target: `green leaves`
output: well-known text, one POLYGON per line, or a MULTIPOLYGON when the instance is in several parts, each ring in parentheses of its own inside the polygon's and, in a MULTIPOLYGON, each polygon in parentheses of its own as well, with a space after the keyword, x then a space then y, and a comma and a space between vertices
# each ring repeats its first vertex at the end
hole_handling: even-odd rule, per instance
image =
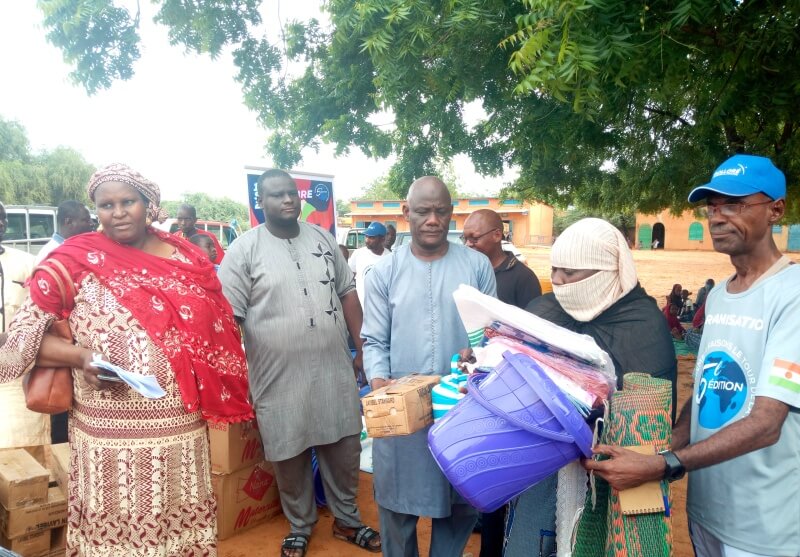
POLYGON ((156 22, 166 25, 169 29, 170 42, 174 45, 181 44, 189 51, 200 53, 209 53, 212 57, 216 57, 224 45, 237 44, 249 37, 248 26, 260 24, 261 20, 258 10, 261 0, 163 0, 161 8, 155 18, 156 22))
POLYGON ((133 64, 139 57, 138 13, 134 20, 125 8, 114 7, 112 0, 39 0, 38 4, 44 15, 44 23, 49 41, 62 50, 66 62, 75 66, 70 75, 75 82, 83 85, 90 94, 109 87, 114 80, 130 78, 133 74, 133 64))
POLYGON ((199 219, 218 221, 227 223, 235 219, 238 224, 245 230, 249 229, 249 208, 245 205, 234 201, 226 197, 214 197, 204 193, 186 193, 177 201, 162 201, 162 207, 174 218, 181 204, 187 203, 195 208, 199 219))
MULTIPOLYGON (((509 187, 509 194, 556 204, 590 207, 604 212, 682 210, 690 187, 702 182, 719 162, 737 150, 767 155, 786 171, 792 197, 800 199, 800 147, 796 101, 800 88, 800 67, 796 62, 800 32, 800 4, 727 0, 454 0, 326 0, 323 6, 331 21, 322 26, 315 20, 286 23, 284 43, 271 44, 258 27, 261 0, 152 0, 159 8, 156 20, 169 27, 171 40, 189 50, 217 55, 230 44, 246 103, 268 130, 267 147, 277 164, 288 166, 298 163, 302 150, 329 141, 341 154, 355 147, 371 157, 397 157, 387 179, 400 194, 418 176, 437 171, 437 161, 447 161, 457 154, 468 154, 478 172, 496 176, 509 166, 519 170, 519 176, 509 187)), ((49 37, 75 66, 74 76, 91 92, 130 75, 138 53, 137 18, 108 0, 39 0, 49 37)))
POLYGON ((95 168, 86 162, 81 155, 69 148, 62 147, 36 154, 30 151, 30 147, 26 132, 18 123, 0 118, 0 202, 7 204, 32 204, 57 205, 68 198, 87 202, 86 185, 95 168))

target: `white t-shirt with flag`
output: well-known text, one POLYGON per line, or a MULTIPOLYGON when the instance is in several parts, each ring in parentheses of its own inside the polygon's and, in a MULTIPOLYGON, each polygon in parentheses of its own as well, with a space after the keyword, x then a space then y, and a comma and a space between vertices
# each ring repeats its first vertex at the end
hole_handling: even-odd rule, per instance
POLYGON ((687 509, 689 517, 723 542, 733 547, 763 555, 800 555, 800 265, 792 265, 773 275, 757 282, 745 292, 734 294, 727 293, 727 281, 713 289, 707 299, 705 324, 695 370, 691 430, 691 443, 706 439, 721 429, 749 415, 756 397, 770 397, 791 407, 776 444, 707 468, 690 472, 687 509))
POLYGON ((365 277, 371 269, 373 265, 379 261, 383 257, 391 253, 385 249, 380 255, 376 254, 365 246, 354 251, 350 256, 348 260, 348 264, 355 275, 356 281, 356 288, 362 308, 364 307, 365 287, 365 277))

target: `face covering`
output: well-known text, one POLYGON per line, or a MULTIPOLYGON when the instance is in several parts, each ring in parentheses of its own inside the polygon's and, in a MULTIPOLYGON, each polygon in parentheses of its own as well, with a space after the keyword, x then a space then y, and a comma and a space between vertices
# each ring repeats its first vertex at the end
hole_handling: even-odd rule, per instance
POLYGON ((578 321, 583 322, 591 321, 616 302, 620 298, 621 286, 616 272, 609 271, 599 271, 593 275, 577 282, 561 285, 552 285, 554 295, 565 312, 578 321))
POLYGON ((553 285, 554 295, 564 310, 575 319, 582 322, 591 321, 625 295, 635 288, 638 281, 631 252, 624 237, 613 225, 601 219, 589 218, 580 220, 563 231, 554 244, 551 253, 551 266, 560 268, 597 270, 595 274, 583 280, 574 283, 562 285, 553 285))

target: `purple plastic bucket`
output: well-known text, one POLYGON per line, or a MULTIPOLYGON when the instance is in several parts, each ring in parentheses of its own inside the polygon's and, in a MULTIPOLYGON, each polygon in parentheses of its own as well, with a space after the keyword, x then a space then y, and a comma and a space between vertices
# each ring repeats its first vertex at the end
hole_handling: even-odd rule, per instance
POLYGON ((487 376, 472 375, 469 381, 469 394, 429 430, 428 442, 433 457, 454 488, 480 511, 491 512, 572 461, 582 456, 591 457, 592 431, 569 400, 531 357, 505 352, 503 363, 487 376))

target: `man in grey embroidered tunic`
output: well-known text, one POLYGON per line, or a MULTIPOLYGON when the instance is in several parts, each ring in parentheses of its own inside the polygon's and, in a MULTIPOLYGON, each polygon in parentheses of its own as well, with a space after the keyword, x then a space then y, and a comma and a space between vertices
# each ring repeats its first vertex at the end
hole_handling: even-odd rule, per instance
MULTIPOLYGON (((412 183, 403 212, 410 225, 412 240, 410 245, 403 245, 376 263, 367 278, 363 329, 365 370, 374 389, 413 372, 443 375, 449 373, 451 356, 469 345, 468 337, 456 309, 452 294, 460 284, 468 284, 494 297, 496 290, 494 272, 488 259, 481 253, 447 242, 447 234, 452 212, 451 196, 439 178, 424 177, 412 183)), ((428 427, 411 435, 375 439, 373 444, 374 492, 379 511, 384 557, 410 557, 418 555, 416 527, 419 516, 432 516, 430 556, 439 557, 460 557, 477 519, 477 511, 455 492, 435 463, 427 446, 428 427)))
POLYGON ((289 174, 279 170, 269 170, 260 177, 258 187, 266 223, 249 231, 231 245, 218 272, 225 293, 242 325, 249 368, 250 388, 267 459, 273 462, 283 509, 292 529, 283 546, 283 555, 302 556, 317 516, 313 493, 313 480, 310 449, 315 447, 328 502, 335 517, 334 533, 350 540, 369 538, 371 550, 380 548, 379 535, 366 536, 356 505, 360 455, 361 424, 357 386, 354 373, 362 368, 360 331, 362 315, 351 272, 332 235, 321 228, 297 220, 301 209, 296 184, 289 174), (348 329, 356 342, 357 354, 353 361, 347 342, 348 329))

